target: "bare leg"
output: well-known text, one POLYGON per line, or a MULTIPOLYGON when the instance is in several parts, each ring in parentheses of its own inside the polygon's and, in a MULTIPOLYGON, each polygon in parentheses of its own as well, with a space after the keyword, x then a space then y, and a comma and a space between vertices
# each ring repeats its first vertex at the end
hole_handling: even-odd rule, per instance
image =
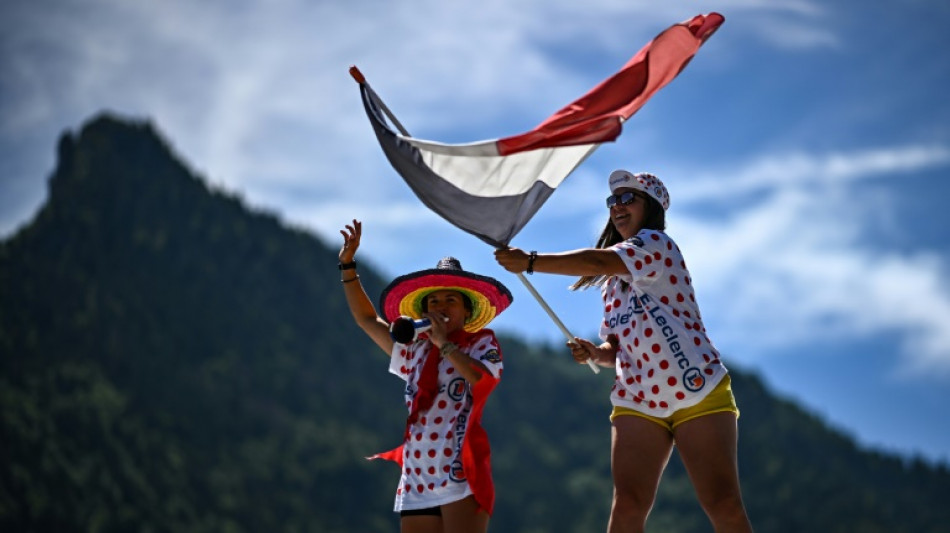
POLYGON ((479 510, 476 502, 473 496, 469 496, 464 499, 441 506, 444 529, 445 533, 483 533, 487 532, 489 520, 489 515, 483 510, 479 510))
POLYGON ((612 432, 612 468, 614 484, 614 496, 608 528, 608 533, 643 533, 646 520, 653 505, 661 476, 667 464, 672 450, 673 440, 672 435, 663 427, 656 423, 637 416, 619 416, 614 420, 612 432))
POLYGON ((752 529, 742 501, 737 464, 737 427, 735 415, 731 411, 711 414, 687 421, 673 430, 678 450, 695 489, 701 505, 713 524, 716 533, 751 533, 752 529))
POLYGON ((443 522, 442 517, 431 515, 413 515, 411 516, 402 516, 400 522, 400 529, 401 533, 443 533, 443 522))

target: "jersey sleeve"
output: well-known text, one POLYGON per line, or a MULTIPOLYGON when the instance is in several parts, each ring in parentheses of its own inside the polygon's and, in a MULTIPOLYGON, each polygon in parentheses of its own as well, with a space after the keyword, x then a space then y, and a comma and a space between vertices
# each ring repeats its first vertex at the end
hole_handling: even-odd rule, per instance
POLYGON ((661 279, 665 270, 672 267, 676 261, 683 262, 678 248, 671 238, 662 232, 651 230, 643 230, 633 237, 615 245, 613 249, 624 262, 629 274, 620 274, 619 278, 628 283, 649 283, 661 279))
POLYGON ((493 333, 485 332, 474 341, 467 353, 470 358, 481 363, 496 380, 501 377, 503 365, 500 347, 496 337, 493 333))
POLYGON ((413 366, 412 362, 414 361, 421 346, 426 341, 418 339, 415 343, 409 344, 394 343, 390 359, 389 372, 408 382, 411 370, 413 366))

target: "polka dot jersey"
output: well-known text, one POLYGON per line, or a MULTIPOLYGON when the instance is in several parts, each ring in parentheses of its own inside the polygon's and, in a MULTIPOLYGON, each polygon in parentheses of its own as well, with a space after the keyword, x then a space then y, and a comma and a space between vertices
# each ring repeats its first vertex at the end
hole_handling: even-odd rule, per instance
POLYGON ((652 416, 665 417, 677 410, 697 404, 713 389, 727 372, 717 351, 708 337, 695 298, 690 275, 678 246, 666 233, 652 230, 642 230, 635 236, 612 247, 626 264, 629 273, 609 278, 602 288, 604 303, 604 318, 599 336, 605 340, 614 335, 619 344, 616 365, 616 378, 611 394, 612 405, 627 407, 652 416))
MULTIPOLYGON (((396 492, 394 511, 400 511, 435 507, 465 498, 472 493, 462 467, 462 450, 466 433, 470 426, 473 401, 471 387, 444 357, 439 364, 438 393, 430 409, 420 414, 419 419, 408 429, 408 436, 403 448, 403 464, 402 473, 396 492)), ((418 382, 426 355, 432 345, 425 337, 409 345, 395 343, 389 371, 406 381, 405 402, 408 410, 418 389, 418 382)), ((486 330, 469 346, 460 349, 470 357, 482 363, 494 378, 500 378, 503 368, 497 338, 486 330)))

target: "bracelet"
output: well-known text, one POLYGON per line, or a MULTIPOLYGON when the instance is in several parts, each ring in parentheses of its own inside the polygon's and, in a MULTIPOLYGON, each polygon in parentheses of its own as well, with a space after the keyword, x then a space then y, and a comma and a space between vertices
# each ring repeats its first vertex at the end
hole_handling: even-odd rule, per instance
POLYGON ((453 351, 459 349, 458 345, 452 342, 445 342, 440 348, 440 355, 447 355, 453 351))
POLYGON ((357 275, 353 278, 345 280, 341 280, 342 283, 349 283, 355 281, 359 279, 359 275, 357 275))
POLYGON ((528 265, 526 271, 527 274, 533 274, 534 270, 534 263, 537 258, 537 251, 531 251, 529 255, 528 265))
POLYGON ((356 261, 354 260, 348 263, 338 263, 338 269, 341 270, 355 269, 356 267, 356 261))

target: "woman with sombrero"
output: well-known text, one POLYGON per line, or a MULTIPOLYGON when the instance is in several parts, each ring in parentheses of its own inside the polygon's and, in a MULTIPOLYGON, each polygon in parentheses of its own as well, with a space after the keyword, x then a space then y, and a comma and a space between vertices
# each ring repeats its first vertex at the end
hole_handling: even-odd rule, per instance
POLYGON ((401 531, 405 533, 438 532, 486 532, 494 500, 487 435, 480 422, 485 402, 500 379, 502 371, 501 351, 494 333, 484 327, 511 304, 512 297, 507 288, 495 279, 464 271, 456 258, 444 258, 433 268, 396 277, 382 292, 380 304, 384 316, 379 316, 359 280, 354 257, 361 239, 361 222, 355 220, 342 231, 344 243, 339 255, 341 278, 348 304, 355 321, 378 346, 391 357, 389 371, 407 382, 405 400, 409 412, 402 446, 373 457, 393 460, 402 466, 402 473, 396 493, 394 510, 400 513, 401 531), (428 319, 432 324, 426 333, 404 343, 394 341, 390 325, 402 316, 417 320, 428 319))

